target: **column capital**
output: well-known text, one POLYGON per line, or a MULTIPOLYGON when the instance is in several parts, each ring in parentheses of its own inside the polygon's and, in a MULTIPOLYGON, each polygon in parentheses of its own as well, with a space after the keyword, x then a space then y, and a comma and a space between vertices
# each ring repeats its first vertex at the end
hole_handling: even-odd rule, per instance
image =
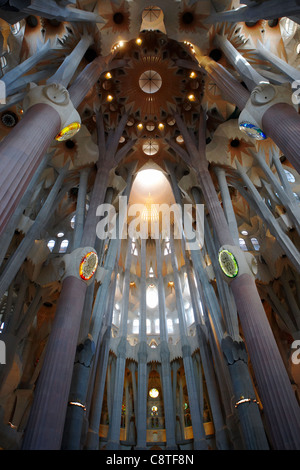
POLYGON ((45 85, 37 85, 33 83, 30 83, 28 92, 23 102, 24 111, 26 111, 35 105, 40 104, 46 104, 50 106, 59 114, 61 122, 61 131, 56 137, 57 140, 65 140, 69 139, 79 131, 81 126, 81 119, 72 102, 68 91, 62 84, 56 83, 52 83, 45 85))
POLYGON ((93 278, 98 267, 98 256, 94 248, 90 247, 81 247, 76 249, 72 252, 64 256, 60 265, 61 280, 63 280, 67 277, 72 276, 85 282, 89 285, 93 282, 93 278))
POLYGON ((261 82, 253 89, 247 102, 239 117, 238 121, 240 130, 247 134, 249 136, 258 140, 262 140, 267 137, 264 133, 262 127, 263 116, 268 109, 274 105, 280 103, 284 103, 293 106, 292 99, 292 90, 290 82, 281 85, 277 85, 261 82))

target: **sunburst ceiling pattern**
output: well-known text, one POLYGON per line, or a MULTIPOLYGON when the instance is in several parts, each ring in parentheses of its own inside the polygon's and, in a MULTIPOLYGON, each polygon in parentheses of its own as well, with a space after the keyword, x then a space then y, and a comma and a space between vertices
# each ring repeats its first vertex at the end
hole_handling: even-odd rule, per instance
POLYGON ((111 75, 103 74, 99 82, 99 93, 104 113, 109 121, 109 125, 112 125, 122 107, 130 113, 127 129, 129 134, 137 133, 142 137, 160 137, 163 133, 168 132, 172 129, 170 122, 175 110, 184 111, 186 122, 191 125, 197 118, 202 97, 202 90, 201 73, 193 71, 193 65, 197 68, 187 50, 187 46, 169 39, 162 33, 148 31, 140 34, 138 40, 133 40, 125 44, 120 48, 116 58, 122 58, 127 60, 127 66, 111 71, 111 75), (190 61, 191 69, 178 67, 177 61, 182 59, 190 61))

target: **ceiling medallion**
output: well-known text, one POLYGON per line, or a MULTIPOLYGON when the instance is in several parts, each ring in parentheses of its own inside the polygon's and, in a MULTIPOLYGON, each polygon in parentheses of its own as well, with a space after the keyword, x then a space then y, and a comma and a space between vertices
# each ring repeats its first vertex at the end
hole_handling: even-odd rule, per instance
POLYGON ((162 83, 162 79, 158 72, 157 72, 153 70, 148 70, 144 72, 140 75, 139 81, 139 85, 142 90, 146 93, 151 94, 156 93, 161 87, 162 83))
POLYGON ((144 153, 149 156, 152 156, 158 153, 159 149, 159 145, 158 142, 152 139, 147 139, 145 143, 143 144, 142 148, 144 153))

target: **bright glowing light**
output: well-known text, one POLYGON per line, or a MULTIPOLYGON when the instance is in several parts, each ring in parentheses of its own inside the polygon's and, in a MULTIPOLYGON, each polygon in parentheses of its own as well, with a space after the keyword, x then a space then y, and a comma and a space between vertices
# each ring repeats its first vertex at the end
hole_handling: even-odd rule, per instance
POLYGON ((159 394, 159 392, 156 388, 152 388, 149 392, 149 396, 152 398, 157 398, 159 394))
POLYGON ((161 171, 153 169, 147 169, 139 172, 138 173, 135 181, 137 182, 144 187, 145 191, 149 190, 150 191, 154 191, 155 187, 165 182, 165 177, 163 173, 161 171))
POLYGON ((137 126, 138 129, 141 130, 143 129, 143 124, 141 123, 140 122, 137 126))
POLYGON ((189 101, 195 101, 195 96, 192 94, 191 93, 188 97, 189 101))
POLYGON ((113 102, 113 96, 112 95, 108 95, 107 97, 107 101, 111 102, 112 100, 113 102))
POLYGON ((91 279, 95 272, 97 268, 98 264, 98 257, 96 253, 92 251, 91 251, 84 256, 80 264, 79 271, 80 276, 83 280, 87 280, 91 279))
POLYGON ((63 238, 64 234, 63 232, 59 232, 58 234, 57 232, 57 237, 61 238, 62 236, 63 238))
POLYGON ((158 294, 157 289, 154 285, 150 285, 147 289, 146 296, 146 302, 148 307, 152 309, 158 306, 158 294))
POLYGON ((54 138, 58 141, 63 141, 68 140, 72 137, 80 130, 81 126, 81 124, 77 122, 75 122, 70 124, 61 130, 60 133, 54 138))
POLYGON ((197 75, 196 74, 193 70, 190 74, 190 78, 196 78, 197 75))
POLYGON ((136 44, 139 45, 143 44, 142 43, 142 39, 141 38, 137 38, 136 40, 136 44))

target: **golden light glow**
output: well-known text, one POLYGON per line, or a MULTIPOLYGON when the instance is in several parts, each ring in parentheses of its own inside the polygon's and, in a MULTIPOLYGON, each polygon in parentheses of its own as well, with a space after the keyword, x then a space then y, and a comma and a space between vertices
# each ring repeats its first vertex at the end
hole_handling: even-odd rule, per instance
POLYGON ((111 73, 109 72, 107 72, 105 76, 106 79, 111 79, 112 77, 111 73))
POLYGON ((94 274, 97 268, 98 264, 98 257, 96 253, 96 252, 91 251, 86 254, 82 259, 79 268, 79 273, 80 277, 84 280, 90 280, 94 274))
POLYGON ((141 130, 143 129, 143 124, 141 123, 140 122, 137 126, 138 129, 141 130))
POLYGON ((163 123, 159 123, 158 126, 159 130, 163 130, 164 128, 164 124, 163 123))
POLYGON ((137 38, 136 40, 136 44, 139 45, 143 44, 142 43, 142 39, 141 38, 137 38))
POLYGON ((150 196, 145 204, 145 208, 142 213, 142 219, 145 221, 156 221, 159 219, 159 215, 157 210, 155 204, 152 204, 152 200, 150 196))
POLYGON ((190 74, 190 78, 196 78, 197 75, 193 70, 190 74))
POLYGON ((107 97, 107 101, 110 102, 114 100, 112 99, 114 99, 112 95, 108 95, 107 97))
POLYGON ((152 388, 149 392, 149 396, 152 398, 157 398, 159 394, 159 392, 156 388, 152 388))
POLYGON ((74 122, 63 128, 55 138, 55 140, 59 141, 63 141, 67 140, 71 138, 80 130, 81 126, 82 125, 78 122, 74 122))
POLYGON ((189 101, 195 101, 195 96, 192 94, 191 93, 188 97, 189 101))

